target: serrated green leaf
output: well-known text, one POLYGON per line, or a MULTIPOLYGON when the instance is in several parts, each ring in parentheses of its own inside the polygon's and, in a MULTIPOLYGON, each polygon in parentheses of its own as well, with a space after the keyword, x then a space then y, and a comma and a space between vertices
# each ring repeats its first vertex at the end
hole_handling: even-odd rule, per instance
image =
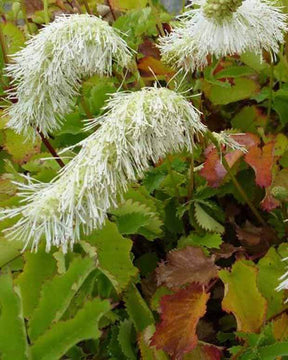
POLYGON ((266 255, 259 261, 258 266, 259 270, 257 280, 258 287, 263 296, 267 299, 268 304, 267 311, 267 319, 273 317, 283 311, 288 305, 285 305, 284 302, 286 298, 284 290, 279 292, 275 290, 279 283, 279 279, 285 272, 286 266, 282 259, 274 248, 270 248, 266 255))
POLYGON ((270 345, 261 347, 258 349, 258 353, 261 357, 261 360, 274 360, 281 356, 283 356, 288 355, 288 342, 280 342, 270 345))
POLYGON ((18 277, 15 282, 19 287, 21 292, 23 304, 23 310, 25 318, 30 318, 30 317, 37 306, 39 301, 41 288, 44 282, 55 273, 56 269, 56 262, 52 254, 46 253, 42 246, 37 253, 25 252, 24 259, 25 263, 23 271, 18 277))
POLYGON ((84 340, 93 339, 97 339, 101 334, 98 328, 98 323, 102 316, 110 310, 110 303, 106 300, 95 299, 95 300, 86 303, 82 309, 77 313, 73 319, 63 322, 59 322, 55 324, 45 333, 39 338, 37 340, 31 348, 32 358, 34 360, 54 360, 59 359, 74 345, 84 340))
POLYGON ((124 296, 125 306, 128 313, 136 328, 137 332, 143 331, 146 327, 154 323, 154 318, 152 313, 145 301, 139 292, 135 285, 131 284, 124 296))
POLYGON ((197 203, 194 204, 195 210, 195 217, 197 222, 200 227, 208 231, 219 233, 223 233, 224 231, 224 227, 218 222, 214 219, 197 203))
POLYGON ((219 233, 211 234, 207 233, 202 236, 199 235, 195 233, 192 233, 186 237, 182 237, 178 242, 178 248, 183 248, 187 246, 198 246, 205 247, 209 249, 213 248, 215 249, 219 249, 221 244, 222 244, 222 239, 219 233))
POLYGON ((107 221, 105 226, 101 230, 97 230, 85 238, 85 241, 87 241, 97 248, 98 260, 98 267, 108 278, 112 283, 118 293, 127 287, 131 279, 136 276, 138 271, 136 267, 134 267, 130 257, 130 253, 132 246, 132 241, 121 236, 115 223, 107 221))
MULTIPOLYGON (((126 319, 126 320, 122 321, 119 325, 118 341, 120 345, 121 349, 127 360, 136 360, 136 355, 132 345, 133 343, 133 327, 132 322, 126 319)), ((134 335, 134 339, 135 341, 135 337, 134 335)))
POLYGON ((118 208, 112 211, 112 214, 116 215, 116 222, 119 230, 121 234, 140 234, 144 236, 149 240, 153 240, 162 233, 161 229, 162 223, 157 214, 151 211, 151 209, 144 204, 140 204, 139 202, 133 202, 130 198, 118 208))
POLYGON ((17 288, 13 288, 12 278, 10 274, 2 274, 0 278, 0 352, 1 360, 29 360, 29 352, 26 338, 26 334, 24 320, 22 310, 21 296, 17 288))
POLYGON ((30 325, 29 332, 30 338, 34 341, 45 332, 48 327, 54 322, 58 321, 62 316, 68 307, 73 297, 79 289, 87 277, 95 267, 95 261, 89 257, 83 258, 78 257, 73 259, 67 271, 61 275, 57 275, 53 278, 45 282, 42 288, 39 303, 32 316, 29 325, 30 325))

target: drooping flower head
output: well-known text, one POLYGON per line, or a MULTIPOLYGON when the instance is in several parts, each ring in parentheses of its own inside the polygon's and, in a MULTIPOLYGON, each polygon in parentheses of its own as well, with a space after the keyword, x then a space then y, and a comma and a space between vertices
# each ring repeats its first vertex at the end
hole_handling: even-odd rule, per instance
POLYGON ((101 75, 110 75, 112 71, 113 61, 123 67, 127 66, 131 60, 131 53, 126 43, 120 36, 119 32, 106 22, 95 16, 85 14, 79 15, 74 15, 57 17, 55 21, 44 28, 27 42, 27 46, 13 56, 13 63, 8 66, 7 72, 13 81, 14 89, 10 93, 10 98, 14 103, 8 110, 10 119, 7 125, 18 133, 23 133, 27 135, 31 134, 31 127, 38 128, 46 137, 48 132, 52 132, 60 127, 63 116, 69 112, 76 96, 78 95, 82 78, 96 74, 101 75))
POLYGON ((10 238, 21 239, 26 243, 32 242, 36 248, 43 234, 46 238, 46 243, 48 251, 52 245, 61 246, 64 251, 79 238, 81 224, 86 231, 101 227, 106 218, 107 211, 116 206, 122 194, 126 191, 129 184, 143 176, 143 172, 149 168, 151 161, 155 163, 169 153, 181 151, 185 148, 192 152, 195 135, 200 134, 206 131, 206 127, 200 122, 199 113, 183 96, 165 88, 151 87, 135 92, 122 92, 114 94, 105 107, 106 114, 94 120, 90 126, 101 125, 98 129, 78 145, 82 147, 78 155, 65 166, 53 182, 46 184, 36 182, 21 186, 25 204, 21 207, 2 211, 4 217, 23 216, 9 231, 10 238))
POLYGON ((279 49, 279 43, 283 43, 284 39, 283 31, 287 30, 286 21, 286 17, 277 6, 267 0, 196 0, 199 8, 190 10, 180 17, 179 24, 171 34, 160 39, 160 48, 163 58, 163 60, 178 67, 183 67, 187 70, 194 70, 198 68, 202 68, 207 65, 207 56, 210 55, 219 58, 229 55, 241 54, 247 51, 251 51, 261 56, 263 50, 271 51, 277 53, 279 49))

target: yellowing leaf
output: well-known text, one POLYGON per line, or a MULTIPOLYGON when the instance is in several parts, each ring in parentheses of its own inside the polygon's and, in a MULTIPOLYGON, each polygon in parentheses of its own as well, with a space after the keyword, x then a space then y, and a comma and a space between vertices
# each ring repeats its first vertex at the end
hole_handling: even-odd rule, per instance
POLYGON ((222 307, 226 312, 231 313, 235 316, 237 323, 237 330, 245 332, 257 332, 263 324, 265 320, 267 308, 267 302, 257 287, 257 267, 252 263, 240 260, 235 263, 234 264, 230 273, 228 270, 220 270, 219 275, 225 286, 225 295, 222 303, 222 307))
POLYGON ((153 73, 157 75, 170 75, 174 73, 173 69, 170 68, 165 65, 159 60, 151 56, 147 56, 142 58, 138 61, 138 69, 143 71, 149 75, 147 76, 153 76, 153 73))
POLYGON ((33 142, 29 141, 22 135, 17 134, 10 129, 6 129, 4 135, 4 148, 12 157, 13 161, 21 165, 21 164, 25 163, 35 154, 40 152, 41 141, 37 139, 37 140, 33 142))
POLYGON ((115 8, 123 10, 127 10, 143 8, 147 5, 147 0, 136 0, 138 1, 132 0, 110 0, 110 3, 113 8, 115 8))
POLYGON ((161 349, 167 352, 174 359, 182 359, 184 354, 194 349, 198 343, 198 339, 196 333, 196 329, 199 319, 206 313, 206 304, 210 294, 205 293, 200 285, 193 284, 187 288, 182 289, 172 295, 167 295, 162 298, 161 303, 161 322, 157 325, 155 333, 152 338, 151 345, 155 345, 157 349, 161 349))

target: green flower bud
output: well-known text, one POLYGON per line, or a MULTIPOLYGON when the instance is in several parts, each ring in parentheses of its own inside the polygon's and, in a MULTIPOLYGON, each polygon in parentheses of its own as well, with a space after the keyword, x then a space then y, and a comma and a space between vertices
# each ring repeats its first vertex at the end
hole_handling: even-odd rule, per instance
POLYGON ((283 201, 288 199, 288 191, 285 187, 281 186, 277 186, 273 187, 271 192, 272 196, 278 200, 283 201))
POLYGON ((204 13, 207 18, 209 18, 217 20, 218 22, 222 22, 223 20, 228 18, 232 16, 235 11, 241 6, 243 0, 207 0, 204 6, 204 13))

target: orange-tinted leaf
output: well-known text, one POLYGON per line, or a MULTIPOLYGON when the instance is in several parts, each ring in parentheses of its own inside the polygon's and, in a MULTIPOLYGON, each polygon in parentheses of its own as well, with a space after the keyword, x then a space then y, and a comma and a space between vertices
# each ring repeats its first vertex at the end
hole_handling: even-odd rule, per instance
POLYGON ((211 344, 198 344, 196 348, 189 353, 184 356, 184 360, 221 360, 222 358, 222 349, 211 344))
POLYGON ((288 339, 288 315, 287 313, 283 313, 282 315, 273 321, 272 328, 274 338, 278 341, 283 341, 288 339))
POLYGON ((205 162, 203 168, 199 171, 200 175, 204 177, 207 181, 209 186, 212 187, 218 187, 221 183, 225 176, 226 176, 227 172, 224 167, 221 163, 219 157, 218 152, 216 148, 213 148, 208 154, 205 162))
POLYGON ((206 313, 206 304, 210 294, 205 293, 202 287, 196 284, 192 284, 188 288, 179 290, 178 292, 172 295, 166 295, 161 300, 161 322, 157 325, 156 330, 152 338, 151 345, 156 346, 157 349, 161 349, 165 351, 175 360, 179 360, 183 359, 184 354, 192 350, 196 347, 198 340, 196 333, 196 329, 199 319, 206 313))
MULTIPOLYGON (((227 172, 221 162, 216 147, 210 146, 205 150, 206 156, 206 160, 203 167, 200 172, 200 175, 204 177, 207 181, 209 186, 214 187, 218 187, 226 176, 227 172)), ((245 134, 239 134, 231 135, 232 138, 240 144, 244 146, 248 149, 254 146, 260 142, 259 137, 251 133, 247 133, 245 134)), ((236 150, 232 151, 225 155, 225 159, 231 168, 244 154, 241 150, 236 150)))
POLYGON ((257 286, 257 275, 258 269, 252 262, 244 261, 238 260, 240 261, 235 262, 230 273, 228 270, 220 270, 219 275, 225 286, 225 293, 222 305, 223 310, 234 315, 237 322, 237 330, 245 332, 257 332, 263 324, 265 320, 267 308, 267 301, 261 294, 257 286))
POLYGON ((259 186, 263 187, 267 187, 271 185, 272 181, 272 169, 274 162, 274 147, 275 143, 272 141, 264 145, 262 149, 256 145, 252 147, 249 151, 245 156, 245 161, 254 169, 256 176, 256 182, 259 186))
POLYGON ((202 249, 190 246, 183 249, 170 251, 167 257, 167 261, 160 263, 156 271, 158 286, 164 285, 170 288, 179 287, 188 283, 199 282, 197 283, 203 284, 207 283, 212 279, 218 276, 217 271, 217 267, 214 262, 214 259, 205 255, 202 249))
POLYGON ((175 72, 173 70, 165 65, 159 60, 151 56, 147 56, 145 57, 144 57, 138 61, 138 69, 143 71, 148 74, 148 76, 154 75, 153 74, 157 75, 168 75, 175 72))

